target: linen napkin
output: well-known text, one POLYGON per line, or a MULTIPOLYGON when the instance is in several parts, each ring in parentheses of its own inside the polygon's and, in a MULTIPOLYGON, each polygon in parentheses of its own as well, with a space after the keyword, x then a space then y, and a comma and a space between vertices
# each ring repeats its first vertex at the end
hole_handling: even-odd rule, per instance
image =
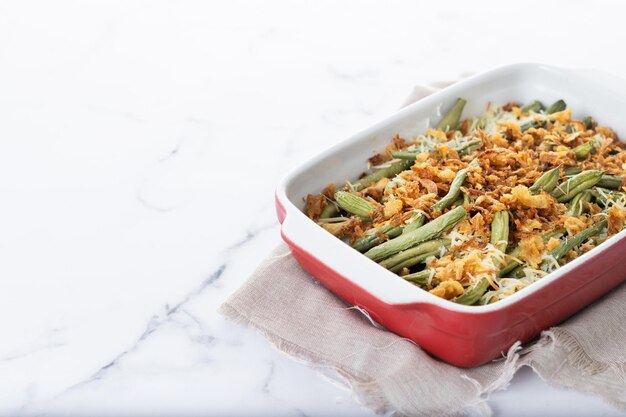
MULTIPOLYGON (((286 245, 280 244, 240 288, 220 308, 221 313, 237 322, 251 325, 280 350, 349 385, 360 402, 377 413, 394 412, 400 416, 427 416, 492 415, 487 401, 489 393, 507 388, 517 369, 529 365, 549 384, 595 394, 619 408, 626 410, 626 283, 558 326, 543 332, 536 341, 523 348, 519 343, 513 345, 505 357, 479 367, 468 369, 454 367, 431 357, 411 341, 386 330, 370 319, 366 312, 347 305, 300 268, 286 245)), ((436 88, 416 87, 406 104, 432 93, 436 88)))

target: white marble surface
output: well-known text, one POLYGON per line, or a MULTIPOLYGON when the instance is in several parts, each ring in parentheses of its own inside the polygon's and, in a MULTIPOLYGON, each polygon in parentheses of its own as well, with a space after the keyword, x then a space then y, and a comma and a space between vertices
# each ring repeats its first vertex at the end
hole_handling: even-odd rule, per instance
MULTIPOLYGON (((344 389, 272 349, 261 337, 216 315, 216 307, 243 282, 256 265, 280 239, 273 209, 273 187, 297 162, 394 111, 414 84, 450 79, 506 63, 526 60, 569 66, 591 66, 626 75, 626 61, 618 46, 624 44, 623 11, 617 2, 529 2, 521 10, 473 2, 344 2, 68 1, 0 1, 0 194, 0 415, 39 416, 72 415, 369 415, 344 389)), ((493 395, 491 402, 497 415, 620 415, 597 398, 548 387, 529 371, 522 371, 507 391, 493 395)))

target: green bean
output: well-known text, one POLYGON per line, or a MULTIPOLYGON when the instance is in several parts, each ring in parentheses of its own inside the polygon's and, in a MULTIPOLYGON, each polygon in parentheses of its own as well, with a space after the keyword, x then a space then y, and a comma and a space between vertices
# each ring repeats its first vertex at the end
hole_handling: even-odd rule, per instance
POLYGON ((376 206, 367 200, 349 192, 343 191, 337 191, 334 196, 335 200, 340 207, 347 212, 362 217, 369 217, 376 210, 376 206))
POLYGON ((459 156, 463 156, 468 155, 477 150, 482 146, 482 142, 475 144, 467 147, 458 152, 459 156))
POLYGON ((513 270, 521 264, 517 260, 521 252, 521 247, 516 245, 509 253, 510 257, 506 258, 507 260, 503 267, 499 270, 497 276, 500 277, 506 276, 509 272, 513 270))
POLYGON ((399 236, 402 232, 402 228, 398 226, 395 226, 389 223, 388 223, 375 230, 371 231, 364 236, 356 240, 352 246, 360 252, 364 252, 384 241, 384 236, 386 236, 390 239, 399 236))
POLYGON ((433 287, 438 285, 439 281, 435 279, 431 279, 431 275, 434 275, 434 271, 427 269, 414 273, 402 276, 402 278, 408 281, 419 284, 421 286, 426 286, 430 283, 433 287))
POLYGON ((574 133, 576 130, 575 125, 567 125, 565 129, 565 132, 569 134, 574 133))
POLYGON ((439 250, 429 252, 425 253, 406 260, 394 266, 389 269, 390 271, 395 273, 399 273, 405 268, 410 268, 422 262, 430 257, 441 255, 439 250))
POLYGON ((469 205, 473 204, 473 200, 467 193, 461 192, 459 196, 455 201, 451 208, 455 208, 459 206, 465 205, 469 205))
POLYGON ((519 264, 518 265, 518 266, 513 269, 509 274, 509 277, 514 278, 523 278, 525 275, 525 268, 523 265, 519 264))
POLYGON ((403 233, 409 233, 417 229, 422 226, 425 222, 426 221, 426 217, 423 213, 419 212, 421 213, 416 213, 410 217, 412 220, 403 227, 402 232, 403 233))
POLYGON ((468 305, 472 305, 476 303, 483 295, 489 287, 490 285, 489 281, 485 277, 483 279, 474 285, 475 286, 470 287, 461 295, 452 299, 451 301, 460 304, 468 305))
POLYGON ((527 113, 531 111, 537 113, 542 110, 544 109, 544 108, 543 104, 539 101, 535 100, 527 104, 521 108, 522 112, 527 113))
POLYGON ((332 202, 333 201, 328 201, 327 205, 325 206, 320 215, 320 219, 330 218, 335 217, 339 214, 339 209, 336 203, 332 202))
POLYGON ((471 139, 458 146, 452 148, 458 152, 459 156, 467 155, 480 148, 483 144, 481 140, 479 139, 471 139))
POLYGON ((397 161, 392 163, 388 166, 375 171, 367 175, 362 178, 351 183, 353 191, 359 191, 374 182, 377 182, 383 178, 388 178, 392 177, 409 168, 413 163, 412 161, 401 160, 403 161, 397 161))
POLYGON ((527 122, 520 126, 521 131, 523 132, 531 128, 535 128, 544 127, 546 124, 546 122, 542 120, 537 121, 536 119, 535 121, 533 121, 527 122))
POLYGON ((535 182, 529 189, 531 192, 536 193, 543 190, 549 193, 555 188, 558 183, 559 178, 560 174, 560 168, 556 167, 546 172, 535 181, 535 182))
POLYGON ((583 169, 582 166, 579 165, 577 166, 568 167, 564 168, 564 176, 572 176, 581 173, 583 169))
MULTIPOLYGON (((455 146, 450 146, 450 148, 456 151, 461 155, 470 153, 474 150, 478 149, 482 145, 482 141, 479 139, 471 139, 466 142, 459 144, 455 146)), ((409 151, 403 150, 394 150, 390 152, 393 157, 398 159, 409 160, 414 161, 417 156, 423 153, 423 150, 413 150, 409 151)))
POLYGON ((416 157, 422 153, 424 152, 420 150, 418 151, 409 151, 393 150, 389 153, 391 153, 392 157, 398 159, 414 161, 416 157))
POLYGON ((491 225, 491 244, 495 246, 499 250, 503 252, 505 251, 508 244, 509 228, 509 215, 508 211, 504 210, 495 213, 491 225))
POLYGON ((597 125, 596 121, 590 116, 588 116, 584 118, 583 117, 582 121, 585 126, 586 129, 592 129, 596 127, 597 125))
POLYGON ((435 251, 439 252, 443 246, 443 248, 449 248, 451 242, 450 239, 442 238, 424 242, 416 246, 400 252, 380 262, 380 265, 387 269, 391 269, 397 265, 401 264, 406 261, 418 256, 435 251))
POLYGON ((557 144, 552 138, 546 138, 541 141, 539 145, 540 150, 551 151, 552 151, 557 144))
POLYGON ((486 117, 482 116, 476 118, 476 127, 483 129, 486 127, 488 121, 486 117))
POLYGON ((568 215, 577 217, 580 216, 583 212, 585 208, 585 203, 589 203, 593 196, 591 190, 585 190, 578 194, 570 201, 568 211, 568 215))
POLYGON ((551 114, 556 113, 562 111, 566 109, 566 103, 562 100, 558 100, 549 107, 546 110, 546 114, 551 114))
POLYGON ((622 185, 624 178, 623 176, 607 175, 603 175, 600 180, 596 185, 599 187, 610 189, 619 189, 622 185))
POLYGON ((450 130, 456 130, 460 121, 463 109, 467 101, 461 98, 457 98, 456 102, 454 104, 451 108, 442 118, 437 125, 436 129, 445 131, 450 130))
POLYGON ((435 211, 441 211, 446 208, 453 204, 454 202, 460 194, 460 188, 464 182, 470 168, 469 164, 467 167, 458 171, 450 186, 448 193, 438 202, 433 205, 432 208, 435 211))
POLYGON ((567 180, 566 182, 561 184, 554 189, 551 194, 559 203, 563 203, 569 201, 577 194, 584 190, 592 187, 598 183, 603 175, 602 171, 594 170, 587 170, 589 171, 584 171, 567 180))
POLYGON ((425 144, 416 143, 411 151, 407 149, 401 150, 391 150, 390 154, 393 158, 397 159, 414 161, 416 157, 426 152, 431 152, 432 148, 425 144))
POLYGON ((422 226, 426 220, 426 216, 420 212, 416 212, 410 217, 410 221, 403 226, 395 226, 390 223, 387 223, 379 228, 371 230, 364 236, 356 240, 352 247, 360 252, 364 252, 385 241, 385 235, 388 239, 392 239, 404 233, 406 233, 416 229, 422 226))
POLYGON ((419 228, 409 233, 403 234, 393 239, 383 243, 371 249, 365 253, 367 257, 375 261, 379 261, 402 251, 439 236, 443 232, 452 228, 467 216, 467 212, 462 206, 451 210, 419 228))
POLYGON ((464 199, 462 193, 460 193, 456 200, 454 202, 451 206, 451 208, 455 208, 464 204, 464 199))
MULTIPOLYGON (((600 234, 607 225, 607 220, 601 220, 590 227, 581 231, 570 238, 563 242, 550 253, 557 261, 571 250, 577 247, 589 238, 600 234)), ((542 269, 547 267, 551 261, 545 259, 541 264, 542 269)))
POLYGON ((589 154, 595 150, 595 146, 593 142, 594 141, 588 141, 572 149, 575 154, 577 159, 580 160, 585 159, 589 154))
POLYGON ((425 222, 426 218, 424 214, 420 212, 416 212, 408 219, 412 219, 410 222, 403 226, 395 226, 388 222, 377 229, 372 229, 364 236, 356 240, 352 246, 360 252, 364 252, 381 243, 386 240, 385 235, 388 239, 392 239, 404 233, 409 232, 418 228, 425 222))

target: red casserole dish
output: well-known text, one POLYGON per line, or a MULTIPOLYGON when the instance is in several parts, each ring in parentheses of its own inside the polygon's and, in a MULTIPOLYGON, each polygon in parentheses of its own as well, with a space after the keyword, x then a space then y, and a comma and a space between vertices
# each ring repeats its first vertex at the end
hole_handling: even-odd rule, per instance
POLYGON ((356 135, 341 142, 302 164, 287 176, 276 190, 276 205, 283 238, 302 267, 328 288, 348 303, 365 309, 373 319, 398 334, 414 341, 431 354, 451 364, 467 367, 483 364, 503 354, 517 341, 527 342, 545 329, 556 324, 600 297, 626 280, 626 272, 620 261, 626 250, 626 231, 621 232, 595 248, 522 290, 496 303, 482 306, 464 306, 439 298, 401 279, 336 238, 309 219, 302 211, 306 194, 315 194, 330 182, 339 184, 363 171, 367 158, 383 150, 395 134, 411 137, 426 130, 430 120, 438 120, 441 105, 449 105, 459 96, 469 100, 463 117, 479 115, 487 103, 526 102, 535 99, 550 102, 562 98, 580 115, 591 115, 602 124, 610 126, 621 136, 626 132, 626 121, 621 114, 626 105, 626 80, 592 70, 570 70, 534 64, 516 64, 480 74, 453 85, 415 103, 356 135))

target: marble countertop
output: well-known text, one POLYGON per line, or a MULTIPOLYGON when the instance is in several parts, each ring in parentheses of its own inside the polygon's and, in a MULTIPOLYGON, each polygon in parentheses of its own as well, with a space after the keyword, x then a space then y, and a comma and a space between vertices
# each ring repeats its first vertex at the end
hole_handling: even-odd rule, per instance
MULTIPOLYGON (((278 352, 251 330, 226 322, 215 310, 280 240, 273 204, 273 188, 280 178, 301 160, 396 110, 414 84, 455 79, 465 74, 516 61, 535 61, 566 66, 589 66, 589 55, 601 57, 593 66, 618 74, 626 73, 625 57, 614 50, 623 15, 619 4, 568 2, 568 8, 541 1, 520 11, 501 8, 495 19, 484 11, 487 5, 460 1, 420 3, 340 2, 239 1, 231 2, 173 1, 7 1, 0 3, 0 181, 3 200, 0 224, 0 415, 237 415, 334 416, 370 415, 347 390, 278 352), (566 37, 557 21, 569 22, 566 37)), ((594 397, 548 387, 529 370, 521 371, 507 391, 492 395, 491 403, 497 415, 619 415, 618 411, 594 397)))

